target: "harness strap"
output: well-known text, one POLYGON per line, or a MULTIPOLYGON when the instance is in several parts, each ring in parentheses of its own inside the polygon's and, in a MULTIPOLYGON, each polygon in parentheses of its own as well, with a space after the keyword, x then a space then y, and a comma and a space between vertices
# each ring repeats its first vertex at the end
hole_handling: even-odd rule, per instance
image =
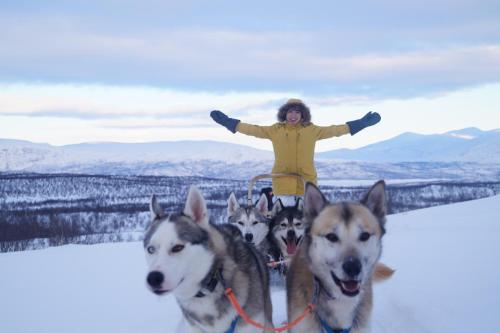
POLYGON ((326 332, 327 333, 348 333, 350 332, 350 328, 344 329, 334 329, 329 326, 325 321, 320 318, 319 319, 323 328, 326 332))
POLYGON ((291 322, 283 326, 275 328, 273 327, 267 327, 251 319, 241 306, 237 300, 231 288, 227 288, 225 292, 226 295, 230 301, 234 308, 242 319, 247 323, 262 330, 270 332, 285 332, 298 324, 303 320, 310 314, 314 312, 315 305, 310 303, 306 308, 302 314, 297 318, 291 322))
POLYGON ((214 267, 201 282, 201 290, 194 296, 198 298, 199 298, 207 296, 205 295, 214 291, 218 283, 221 278, 221 274, 220 273, 222 269, 222 267, 218 268, 216 264, 214 264, 214 267))
POLYGON ((228 333, 234 333, 239 317, 238 315, 232 322, 230 328, 225 332, 228 333))

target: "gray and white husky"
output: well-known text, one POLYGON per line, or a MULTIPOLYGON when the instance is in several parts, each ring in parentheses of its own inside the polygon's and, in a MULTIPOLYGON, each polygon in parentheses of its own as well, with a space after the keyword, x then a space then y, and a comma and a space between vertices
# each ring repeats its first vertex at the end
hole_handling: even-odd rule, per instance
POLYGON ((207 208, 204 198, 196 187, 190 187, 184 209, 181 213, 168 214, 164 212, 153 195, 150 205, 152 223, 145 234, 144 245, 148 267, 147 282, 148 288, 157 295, 174 294, 191 332, 202 333, 218 333, 227 332, 246 333, 261 333, 264 331, 249 325, 238 315, 225 294, 226 288, 231 288, 245 312, 255 321, 272 327, 272 312, 268 276, 264 260, 258 252, 239 237, 234 237, 236 229, 229 225, 216 226, 209 222, 207 208))
POLYGON ((382 247, 381 239, 385 232, 386 200, 384 181, 378 181, 368 192, 360 203, 342 203, 330 204, 316 186, 311 183, 306 184, 304 208, 305 220, 309 225, 303 242, 297 254, 293 257, 287 276, 287 301, 289 322, 298 317, 311 302, 316 305, 315 315, 310 315, 288 333, 335 332, 348 332, 355 333, 368 332, 372 305, 372 281, 386 279, 394 272, 388 267, 377 263, 381 255, 382 247))
POLYGON ((266 237, 269 231, 269 219, 268 202, 265 194, 262 194, 255 205, 240 205, 233 192, 229 195, 227 211, 229 224, 236 226, 240 231, 245 241, 252 244, 263 253, 267 253, 268 245, 266 237))

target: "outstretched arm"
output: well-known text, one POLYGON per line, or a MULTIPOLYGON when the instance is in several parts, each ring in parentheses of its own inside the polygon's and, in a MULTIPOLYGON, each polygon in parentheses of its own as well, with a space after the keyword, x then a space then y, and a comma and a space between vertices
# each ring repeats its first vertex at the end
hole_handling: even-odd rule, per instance
POLYGON ((240 122, 237 127, 237 131, 243 134, 244 134, 260 138, 271 139, 271 136, 273 132, 273 126, 262 126, 249 124, 241 122, 240 122))
POLYGON ((243 134, 254 136, 259 138, 263 138, 270 139, 272 130, 272 126, 265 126, 253 125, 244 123, 237 119, 230 118, 222 112, 217 110, 213 110, 210 114, 213 120, 219 124, 225 127, 233 133, 239 132, 243 134))
POLYGON ((368 112, 367 114, 358 120, 350 121, 343 125, 333 125, 324 127, 320 126, 317 126, 318 130, 317 136, 318 140, 329 138, 331 137, 344 135, 349 133, 353 135, 365 128, 377 124, 381 120, 381 116, 376 112, 368 112))
POLYGON ((316 136, 318 140, 326 139, 328 138, 341 136, 349 133, 350 131, 349 127, 346 123, 342 125, 320 126, 316 126, 318 132, 317 132, 316 136))

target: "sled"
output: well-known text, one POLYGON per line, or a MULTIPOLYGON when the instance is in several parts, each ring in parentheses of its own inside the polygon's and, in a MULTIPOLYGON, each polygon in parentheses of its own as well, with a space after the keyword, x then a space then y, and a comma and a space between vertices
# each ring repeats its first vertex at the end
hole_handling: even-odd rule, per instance
POLYGON ((269 174, 261 174, 256 176, 251 179, 248 186, 247 201, 248 206, 253 206, 252 194, 253 188, 256 182, 263 179, 271 179, 275 177, 291 177, 299 179, 303 182, 304 188, 305 186, 305 181, 303 177, 299 174, 295 173, 271 173, 269 174))

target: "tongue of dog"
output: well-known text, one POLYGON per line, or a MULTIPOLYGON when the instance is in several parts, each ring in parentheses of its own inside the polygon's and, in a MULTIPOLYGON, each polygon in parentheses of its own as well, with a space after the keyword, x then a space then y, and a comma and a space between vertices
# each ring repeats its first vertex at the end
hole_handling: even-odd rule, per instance
POLYGON ((342 287, 349 292, 354 292, 358 290, 359 288, 359 282, 357 281, 342 281, 342 287))
POLYGON ((296 248, 297 248, 296 241, 296 237, 294 234, 293 236, 287 237, 287 254, 291 255, 295 254, 296 248))

